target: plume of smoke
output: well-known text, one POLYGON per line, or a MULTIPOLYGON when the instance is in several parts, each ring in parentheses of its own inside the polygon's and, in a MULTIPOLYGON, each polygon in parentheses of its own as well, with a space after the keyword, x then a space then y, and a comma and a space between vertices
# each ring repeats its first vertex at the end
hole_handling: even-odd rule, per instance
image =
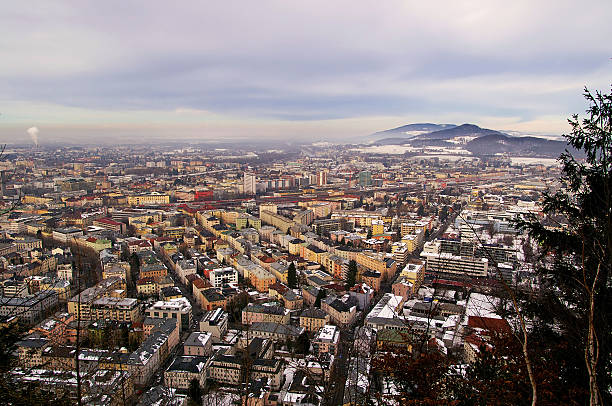
POLYGON ((27 129, 27 132, 36 146, 40 145, 39 144, 38 136, 39 132, 39 129, 35 126, 34 126, 27 129))

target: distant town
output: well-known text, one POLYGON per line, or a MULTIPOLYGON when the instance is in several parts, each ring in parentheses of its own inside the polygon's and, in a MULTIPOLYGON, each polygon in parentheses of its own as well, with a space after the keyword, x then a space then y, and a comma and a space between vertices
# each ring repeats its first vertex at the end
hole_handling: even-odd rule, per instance
MULTIPOLYGON (((11 382, 23 390, 75 404, 102 405, 181 405, 186 404, 268 406, 367 404, 365 399, 395 399, 401 388, 392 375, 380 368, 380 361, 395 353, 452 355, 459 373, 497 343, 490 337, 517 327, 499 291, 538 283, 533 268, 534 242, 518 229, 514 220, 534 216, 546 224, 541 205, 542 191, 560 191, 560 165, 552 159, 495 154, 478 156, 449 150, 403 149, 396 145, 358 146, 319 143, 291 148, 189 145, 79 146, 46 145, 6 146, 1 155, 0 325, 18 334, 9 356, 11 382)), ((548 226, 563 227, 561 218, 548 226)))

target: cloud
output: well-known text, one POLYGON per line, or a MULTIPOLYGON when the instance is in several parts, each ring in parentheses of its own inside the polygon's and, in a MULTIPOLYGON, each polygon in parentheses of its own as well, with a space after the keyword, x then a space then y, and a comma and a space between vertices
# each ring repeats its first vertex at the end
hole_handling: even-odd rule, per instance
POLYGON ((612 72, 608 38, 612 38, 612 27, 607 20, 612 11, 612 2, 594 1, 579 5, 568 1, 474 1, 470 2, 338 1, 283 2, 279 1, 243 2, 235 1, 219 2, 186 1, 175 7, 159 0, 142 4, 126 2, 37 2, 25 4, 0 4, 0 105, 6 125, 30 122, 101 127, 155 123, 169 127, 215 122, 244 132, 262 122, 283 130, 317 122, 323 130, 332 122, 343 121, 346 131, 334 124, 326 133, 349 134, 350 122, 379 122, 380 116, 405 121, 418 116, 434 122, 439 117, 459 117, 458 122, 488 117, 494 122, 538 123, 540 130, 547 121, 552 132, 569 113, 583 111, 582 89, 584 85, 607 90, 612 72))

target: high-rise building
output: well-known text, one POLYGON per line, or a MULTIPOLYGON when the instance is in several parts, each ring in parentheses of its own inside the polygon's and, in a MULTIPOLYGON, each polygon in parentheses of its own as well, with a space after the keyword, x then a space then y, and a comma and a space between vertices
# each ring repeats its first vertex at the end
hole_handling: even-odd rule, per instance
POLYGON ((322 170, 317 173, 317 184, 318 186, 322 186, 327 185, 327 172, 326 170, 322 170))
POLYGON ((257 191, 256 186, 257 186, 256 181, 256 175, 254 174, 245 172, 244 174, 243 183, 244 193, 248 195, 255 195, 257 191))
POLYGON ((363 171, 359 173, 359 185, 362 187, 371 186, 372 184, 372 175, 370 171, 363 171))

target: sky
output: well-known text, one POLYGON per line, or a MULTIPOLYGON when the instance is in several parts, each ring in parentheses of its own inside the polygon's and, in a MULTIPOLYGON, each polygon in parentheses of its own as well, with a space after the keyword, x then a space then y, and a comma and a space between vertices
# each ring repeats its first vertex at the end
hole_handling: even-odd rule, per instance
POLYGON ((349 141, 382 130, 414 122, 472 123, 489 128, 537 134, 561 134, 568 131, 567 118, 586 109, 583 87, 609 93, 612 80, 612 1, 494 1, 401 1, 387 0, 231 1, 62 1, 57 1, 0 2, 0 142, 28 141, 27 128, 37 126, 41 143, 59 140, 88 143, 164 140, 312 140, 349 141))

